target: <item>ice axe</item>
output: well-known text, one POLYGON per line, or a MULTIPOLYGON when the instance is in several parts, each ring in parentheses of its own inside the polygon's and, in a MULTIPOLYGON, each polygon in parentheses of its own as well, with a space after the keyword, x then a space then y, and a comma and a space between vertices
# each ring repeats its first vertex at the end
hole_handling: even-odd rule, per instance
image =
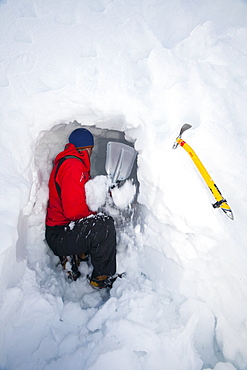
POLYGON ((108 176, 111 180, 111 187, 115 187, 118 182, 126 180, 130 175, 137 154, 136 150, 132 147, 128 145, 118 142, 108 142, 107 147, 106 156, 105 169, 108 176))
POLYGON ((217 186, 202 163, 197 155, 191 147, 182 139, 182 135, 184 132, 192 127, 190 124, 185 123, 181 128, 179 135, 176 139, 172 149, 176 149, 179 145, 188 153, 201 175, 214 197, 216 201, 213 205, 214 208, 221 208, 226 215, 231 219, 233 220, 234 218, 233 213, 231 209, 226 200, 222 195, 217 186))

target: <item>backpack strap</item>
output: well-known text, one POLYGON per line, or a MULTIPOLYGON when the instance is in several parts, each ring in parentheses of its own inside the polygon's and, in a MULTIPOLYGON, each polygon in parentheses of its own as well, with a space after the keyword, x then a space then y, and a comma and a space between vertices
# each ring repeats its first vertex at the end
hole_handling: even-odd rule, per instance
POLYGON ((84 161, 80 158, 76 156, 72 155, 68 155, 60 159, 58 163, 55 171, 54 178, 56 189, 60 199, 61 199, 61 188, 57 181, 56 180, 57 175, 59 170, 61 166, 65 161, 66 160, 70 158, 75 158, 81 161, 82 162, 84 161))

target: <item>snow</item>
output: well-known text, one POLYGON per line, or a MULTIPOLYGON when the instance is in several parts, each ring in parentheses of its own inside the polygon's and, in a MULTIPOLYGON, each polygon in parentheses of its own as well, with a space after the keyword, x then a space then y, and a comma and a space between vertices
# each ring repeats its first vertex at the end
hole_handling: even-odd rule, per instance
POLYGON ((247 207, 246 179, 247 139, 246 123, 247 111, 247 4, 246 0, 88 0, 1 0, 0 5, 0 104, 1 134, 0 138, 1 204, 0 223, 1 233, 0 256, 0 369, 61 369, 209 370, 247 370, 247 261, 245 211, 247 207), (114 217, 117 229, 118 245, 118 272, 126 271, 126 276, 116 281, 110 293, 93 290, 85 279, 91 268, 84 262, 79 266, 83 276, 70 284, 44 240, 46 203, 48 195, 47 184, 54 157, 64 146, 71 131, 81 125, 87 127, 95 136, 96 143, 92 159, 92 179, 88 185, 88 201, 93 209, 105 210, 114 217), (136 173, 109 198, 104 167, 106 142, 110 140, 129 142, 138 152, 136 173), (211 207, 214 200, 188 155, 182 148, 171 148, 185 121, 194 126, 182 136, 192 146, 232 208, 235 220, 231 221, 221 210, 211 207))
POLYGON ((95 212, 99 211, 100 207, 104 206, 106 202, 107 195, 109 187, 108 184, 108 180, 107 176, 100 175, 102 176, 97 176, 87 182, 85 186, 86 192, 86 197, 87 203, 90 209, 95 212))

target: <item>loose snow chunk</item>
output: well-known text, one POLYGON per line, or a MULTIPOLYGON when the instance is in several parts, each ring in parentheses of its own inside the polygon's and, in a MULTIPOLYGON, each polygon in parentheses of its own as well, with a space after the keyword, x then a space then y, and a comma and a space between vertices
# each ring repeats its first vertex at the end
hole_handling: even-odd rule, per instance
POLYGON ((112 197, 115 204, 118 208, 123 209, 129 206, 132 202, 136 193, 136 187, 133 183, 132 185, 132 180, 129 180, 125 182, 123 186, 119 188, 117 187, 116 186, 113 190, 112 188, 112 197))
POLYGON ((108 192, 107 177, 102 175, 103 176, 96 176, 95 178, 88 181, 85 186, 87 203, 90 209, 95 212, 96 211, 102 206, 105 204, 107 192, 108 192))
POLYGON ((73 221, 72 220, 69 224, 70 231, 71 230, 73 230, 75 225, 75 222, 73 221))

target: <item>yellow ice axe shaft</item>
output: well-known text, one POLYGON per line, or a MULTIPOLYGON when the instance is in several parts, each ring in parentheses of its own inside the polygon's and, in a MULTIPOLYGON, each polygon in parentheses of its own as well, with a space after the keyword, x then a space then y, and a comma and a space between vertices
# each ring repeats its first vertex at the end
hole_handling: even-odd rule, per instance
POLYGON ((190 125, 186 124, 182 127, 179 137, 176 140, 176 142, 172 148, 176 148, 179 144, 187 152, 196 166, 201 175, 208 186, 214 197, 215 197, 216 201, 213 205, 214 208, 221 208, 226 214, 229 218, 233 219, 233 214, 230 207, 229 206, 224 198, 213 180, 204 166, 195 152, 181 137, 182 133, 186 130, 191 127, 190 125))

